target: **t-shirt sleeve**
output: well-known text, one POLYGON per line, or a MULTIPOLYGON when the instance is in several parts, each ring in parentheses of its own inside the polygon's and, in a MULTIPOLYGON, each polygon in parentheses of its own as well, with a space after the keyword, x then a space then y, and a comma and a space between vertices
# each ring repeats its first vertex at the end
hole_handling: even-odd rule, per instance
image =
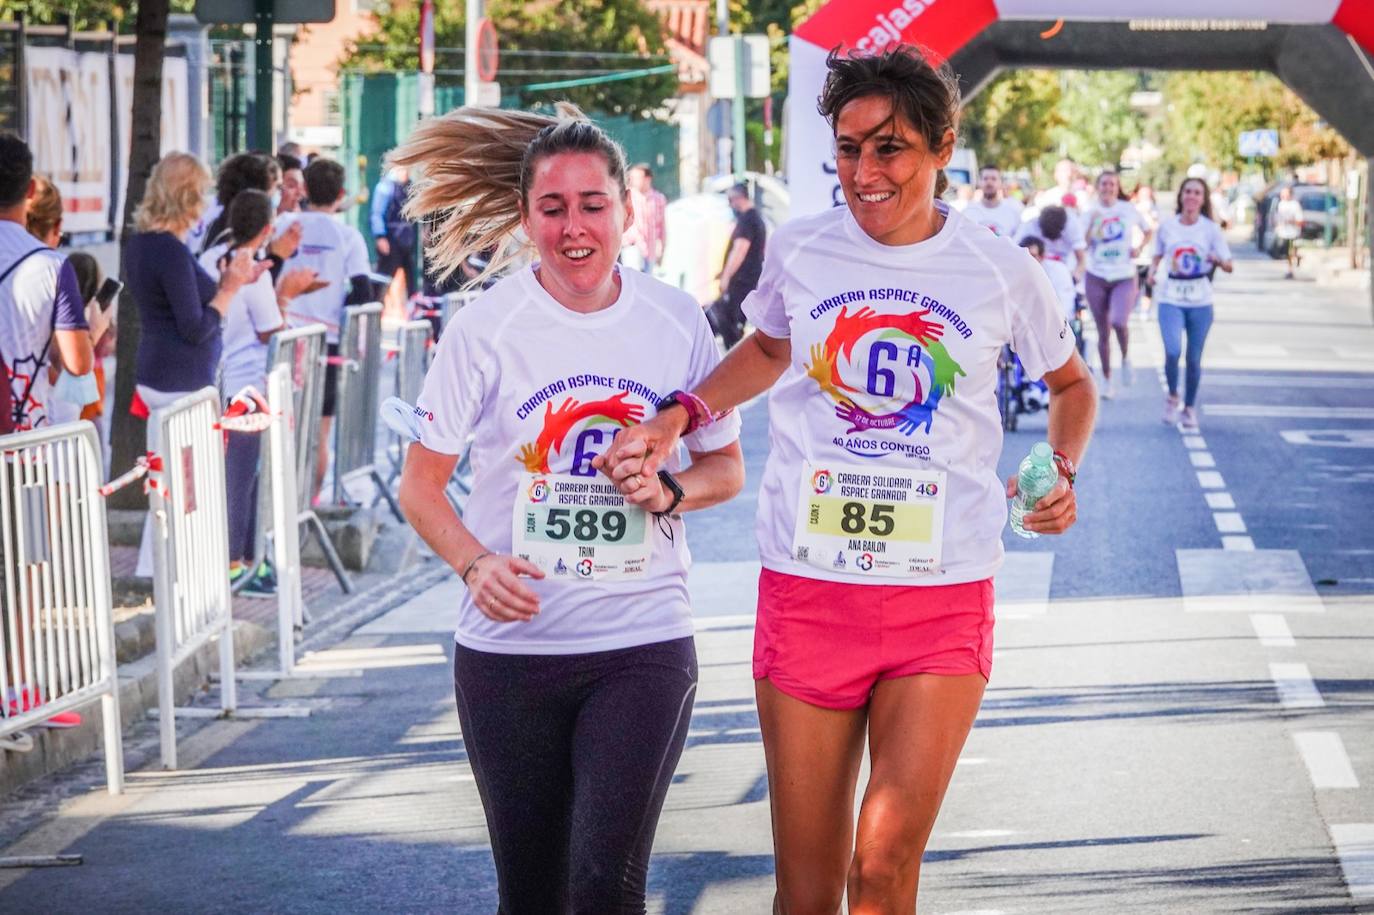
POLYGON ((57 272, 54 302, 54 330, 85 330, 90 328, 85 316, 85 304, 82 300, 78 278, 70 262, 64 259, 57 272))
POLYGON ((1153 254, 1157 257, 1164 257, 1166 253, 1167 247, 1166 237, 1167 233, 1167 225, 1161 224, 1155 233, 1153 243, 1153 254))
POLYGON ((468 441, 479 417, 485 389, 485 380, 470 338, 470 331, 465 322, 456 318, 442 336, 415 407, 420 433, 420 443, 429 450, 448 455, 460 455, 467 449, 468 441))
POLYGON ((245 297, 250 324, 255 332, 260 333, 272 331, 283 326, 284 319, 277 301, 275 289, 267 272, 245 290, 245 297))
POLYGON ((345 256, 345 277, 350 278, 356 276, 365 275, 370 272, 370 264, 366 244, 362 236, 357 230, 350 227, 348 234, 347 250, 345 256))
POLYGON ((1228 261, 1232 259, 1232 253, 1224 233, 1218 225, 1213 222, 1211 229, 1213 240, 1213 248, 1214 252, 1218 258, 1224 261, 1228 261))
POLYGON ((1023 250, 1008 273, 1011 294, 1008 306, 1010 313, 1011 344, 1029 377, 1037 380, 1047 373, 1063 366, 1074 352, 1075 339, 1047 273, 1023 250))
MULTIPOLYGON (((720 358, 714 334, 704 313, 698 309, 695 322, 688 375, 683 386, 684 390, 693 390, 719 365, 720 358)), ((728 446, 739 438, 741 423, 738 409, 719 421, 695 431, 682 440, 691 452, 709 452, 728 446)))
POLYGON ((1082 251, 1087 249, 1087 243, 1083 218, 1075 216, 1071 214, 1065 229, 1065 233, 1074 251, 1082 251))
POLYGON ((782 267, 784 251, 775 236, 773 244, 768 246, 764 256, 760 279, 754 290, 747 296, 741 306, 744 314, 752 325, 767 336, 780 339, 790 338, 791 330, 783 297, 785 282, 782 267))

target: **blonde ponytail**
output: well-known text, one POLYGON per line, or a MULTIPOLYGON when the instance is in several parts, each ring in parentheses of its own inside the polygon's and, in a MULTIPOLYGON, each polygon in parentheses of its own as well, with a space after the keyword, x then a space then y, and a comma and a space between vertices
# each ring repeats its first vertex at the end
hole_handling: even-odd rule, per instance
POLYGON ((429 230, 426 251, 440 281, 453 275, 470 254, 494 248, 497 252, 478 280, 500 270, 520 253, 521 246, 515 239, 534 165, 541 157, 565 151, 597 151, 606 156, 611 176, 624 188, 624 152, 573 105, 560 102, 555 116, 492 108, 464 107, 420 123, 406 143, 389 153, 386 164, 410 169, 411 187, 403 215, 424 224, 429 230))

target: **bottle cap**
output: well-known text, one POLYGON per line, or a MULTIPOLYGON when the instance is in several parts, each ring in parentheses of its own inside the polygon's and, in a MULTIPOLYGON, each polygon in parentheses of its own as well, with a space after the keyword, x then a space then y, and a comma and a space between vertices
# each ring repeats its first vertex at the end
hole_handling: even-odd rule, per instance
POLYGON ((1033 461, 1038 464, 1048 465, 1052 463, 1053 459, 1053 450, 1048 443, 1043 441, 1037 443, 1032 447, 1030 455, 1033 461))

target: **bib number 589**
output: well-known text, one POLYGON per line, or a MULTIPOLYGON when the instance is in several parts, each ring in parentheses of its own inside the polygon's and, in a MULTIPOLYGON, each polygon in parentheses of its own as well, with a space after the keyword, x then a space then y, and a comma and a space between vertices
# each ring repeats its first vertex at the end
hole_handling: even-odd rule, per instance
POLYGON ((878 503, 845 502, 842 507, 841 529, 851 535, 865 533, 878 537, 886 537, 893 533, 895 526, 895 505, 878 503))
POLYGON ((602 514, 590 509, 585 509, 574 512, 570 509, 554 508, 549 510, 544 533, 553 541, 564 541, 570 539, 585 543, 601 540, 611 543, 619 542, 624 536, 627 528, 626 516, 620 511, 608 511, 602 514))

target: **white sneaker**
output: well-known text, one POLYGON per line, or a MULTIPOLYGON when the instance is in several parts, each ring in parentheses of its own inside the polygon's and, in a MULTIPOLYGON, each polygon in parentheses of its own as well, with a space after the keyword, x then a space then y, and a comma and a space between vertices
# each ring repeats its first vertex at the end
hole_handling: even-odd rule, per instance
POLYGON ((1167 425, 1173 425, 1178 423, 1181 403, 1177 396, 1167 397, 1166 398, 1162 422, 1167 425))
POLYGON ((1111 400, 1115 398, 1117 392, 1115 376, 1108 376, 1105 381, 1101 390, 1101 398, 1107 400, 1111 400))
POLYGON ((1199 426, 1195 409, 1191 407, 1184 407, 1180 414, 1179 427, 1183 432, 1190 433, 1195 433, 1199 431, 1199 426))
POLYGON ((1121 365, 1119 374, 1123 377, 1125 385, 1129 386, 1133 384, 1133 367, 1132 362, 1128 359, 1123 359, 1121 365))

